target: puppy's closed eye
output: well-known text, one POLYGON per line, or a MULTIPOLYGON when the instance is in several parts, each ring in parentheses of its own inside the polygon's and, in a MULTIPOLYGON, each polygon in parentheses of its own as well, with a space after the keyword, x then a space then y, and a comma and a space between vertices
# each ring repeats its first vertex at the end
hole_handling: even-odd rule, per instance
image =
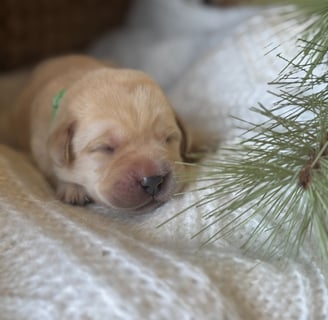
POLYGON ((100 144, 94 147, 89 151, 92 153, 97 152, 101 152, 107 154, 113 154, 115 152, 116 148, 116 147, 113 146, 108 144, 102 143, 104 144, 100 144))

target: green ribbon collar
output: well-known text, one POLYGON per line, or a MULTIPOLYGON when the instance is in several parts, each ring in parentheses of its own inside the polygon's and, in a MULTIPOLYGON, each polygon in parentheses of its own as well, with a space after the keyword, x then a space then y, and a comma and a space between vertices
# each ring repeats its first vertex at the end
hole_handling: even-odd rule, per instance
POLYGON ((61 89, 54 97, 52 103, 52 119, 54 119, 55 118, 59 108, 61 101, 65 94, 67 90, 68 89, 61 89))

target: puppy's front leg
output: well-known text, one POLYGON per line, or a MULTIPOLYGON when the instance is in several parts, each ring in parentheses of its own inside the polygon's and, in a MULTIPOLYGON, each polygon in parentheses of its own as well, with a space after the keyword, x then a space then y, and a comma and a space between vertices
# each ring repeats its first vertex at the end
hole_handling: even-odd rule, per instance
POLYGON ((66 203, 76 205, 85 205, 91 202, 91 198, 87 195, 86 190, 81 186, 73 183, 59 182, 58 181, 56 190, 57 196, 60 200, 66 203))

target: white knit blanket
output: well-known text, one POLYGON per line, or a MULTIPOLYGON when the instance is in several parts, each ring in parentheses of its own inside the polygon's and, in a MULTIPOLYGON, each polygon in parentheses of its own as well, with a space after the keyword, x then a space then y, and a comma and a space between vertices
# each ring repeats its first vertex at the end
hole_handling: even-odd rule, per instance
MULTIPOLYGON (((198 237, 190 238, 208 222, 203 219, 204 208, 193 208, 159 228, 159 224, 202 197, 206 191, 190 192, 169 202, 149 215, 135 218, 115 217, 103 209, 92 206, 85 208, 69 206, 55 200, 53 192, 39 172, 33 167, 25 156, 5 146, 0 145, 0 320, 95 319, 247 319, 252 320, 263 319, 328 319, 327 265, 315 258, 306 243, 302 249, 298 259, 291 259, 282 268, 278 261, 262 259, 263 253, 256 251, 244 252, 241 247, 251 230, 251 223, 240 228, 230 237, 221 239, 201 249, 199 245, 220 226, 213 227, 198 237)), ((228 113, 248 119, 261 120, 247 109, 260 101, 269 106, 273 99, 267 92, 267 82, 274 79, 283 64, 274 54, 264 55, 272 48, 281 43, 279 50, 286 54, 293 51, 291 38, 295 29, 273 23, 274 12, 266 13, 256 9, 237 8, 225 10, 205 8, 193 1, 173 0, 139 0, 133 9, 126 28, 102 38, 89 52, 97 56, 110 58, 125 66, 144 69, 155 77, 165 89, 179 113, 195 126, 211 128, 226 137, 233 133, 228 113)), ((198 187, 196 183, 189 188, 198 187)))

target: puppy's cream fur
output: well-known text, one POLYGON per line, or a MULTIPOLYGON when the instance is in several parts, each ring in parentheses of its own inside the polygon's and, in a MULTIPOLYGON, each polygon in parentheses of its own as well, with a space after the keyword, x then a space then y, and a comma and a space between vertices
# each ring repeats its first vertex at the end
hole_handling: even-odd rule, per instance
POLYGON ((31 153, 35 162, 43 173, 55 187, 58 197, 65 202, 82 205, 90 201, 99 203, 119 211, 144 212, 166 201, 177 191, 181 189, 182 185, 178 178, 183 172, 184 166, 176 163, 183 161, 189 146, 187 134, 162 91, 154 81, 143 72, 112 67, 92 58, 84 56, 67 56, 46 61, 36 68, 17 100, 14 118, 14 128, 17 135, 17 145, 31 153), (163 177, 154 192, 149 192, 143 183, 146 177, 163 177), (55 116, 51 115, 53 99, 62 89, 66 90, 55 116))

